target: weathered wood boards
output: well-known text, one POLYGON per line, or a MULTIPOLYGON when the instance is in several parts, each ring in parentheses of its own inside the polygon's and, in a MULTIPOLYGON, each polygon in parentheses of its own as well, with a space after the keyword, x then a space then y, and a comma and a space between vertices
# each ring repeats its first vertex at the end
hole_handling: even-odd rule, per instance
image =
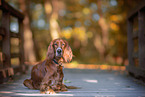
POLYGON ((144 1, 128 15, 127 23, 128 25, 127 24, 128 30, 127 34, 128 36, 128 52, 129 66, 128 64, 127 69, 129 72, 131 74, 137 78, 142 79, 145 81, 145 1, 144 1), (133 29, 134 19, 136 17, 138 17, 138 31, 134 32, 133 33, 133 29), (138 41, 138 45, 135 45, 133 41, 135 40, 136 38, 138 41), (138 46, 138 50, 136 53, 134 50, 135 46, 138 46), (138 65, 136 65, 135 59, 139 60, 138 61, 138 65))
POLYGON ((0 0, 0 10, 2 10, 2 17, 0 31, 0 36, 2 37, 0 41, 1 41, 1 43, 0 47, 2 51, 1 52, 1 56, 0 73, 0 83, 10 76, 14 75, 16 72, 20 72, 22 73, 26 71, 26 67, 25 67, 26 65, 24 63, 24 49, 23 44, 24 46, 23 31, 23 23, 24 15, 18 11, 16 10, 3 0, 0 0), (10 16, 12 16, 18 19, 19 28, 19 32, 18 33, 14 33, 10 31, 10 16), (17 53, 12 53, 11 50, 11 38, 18 38, 19 40, 19 52, 17 53), (20 63, 19 66, 15 67, 12 66, 11 59, 14 58, 19 58, 20 63))

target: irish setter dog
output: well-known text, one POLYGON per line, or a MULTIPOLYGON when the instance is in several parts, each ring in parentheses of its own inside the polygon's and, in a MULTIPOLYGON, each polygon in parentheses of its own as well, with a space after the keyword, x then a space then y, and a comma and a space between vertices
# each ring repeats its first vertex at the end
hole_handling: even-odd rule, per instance
POLYGON ((51 94, 55 94, 55 91, 67 91, 67 85, 66 87, 63 83, 63 79, 64 75, 63 72, 63 68, 62 63, 65 62, 70 62, 72 59, 72 55, 73 57, 72 51, 66 40, 60 39, 56 39, 52 41, 51 42, 48 48, 47 55, 46 59, 43 61, 34 66, 33 67, 31 73, 31 79, 28 79, 24 80, 23 84, 30 89, 39 89, 40 91, 40 93, 51 94))

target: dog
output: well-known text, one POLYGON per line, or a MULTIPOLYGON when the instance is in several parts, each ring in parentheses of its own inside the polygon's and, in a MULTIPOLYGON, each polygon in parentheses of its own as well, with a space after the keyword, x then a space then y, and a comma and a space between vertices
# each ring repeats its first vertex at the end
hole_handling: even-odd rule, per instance
POLYGON ((63 72, 63 68, 62 63, 65 62, 70 62, 72 59, 73 55, 72 50, 69 45, 67 41, 62 39, 56 39, 52 41, 48 47, 47 55, 45 60, 39 63, 34 66, 33 67, 31 71, 31 78, 29 79, 24 80, 23 84, 30 89, 36 89, 40 90, 40 93, 49 94, 55 94, 57 90, 58 91, 67 91, 67 86, 63 84, 63 79, 64 75, 63 72))

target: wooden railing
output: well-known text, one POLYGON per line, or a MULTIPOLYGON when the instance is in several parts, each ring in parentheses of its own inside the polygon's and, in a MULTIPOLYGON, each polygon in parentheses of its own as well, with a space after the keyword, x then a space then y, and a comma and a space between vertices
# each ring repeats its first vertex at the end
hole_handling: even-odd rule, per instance
POLYGON ((26 66, 24 63, 24 49, 23 44, 24 46, 23 31, 23 23, 24 15, 18 11, 16 10, 3 0, 0 0, 0 9, 2 13, 1 19, 0 34, 0 62, 1 60, 0 65, 0 83, 4 81, 6 80, 4 79, 8 79, 11 76, 18 72, 22 73, 25 72, 26 66), (13 33, 15 32, 10 31, 10 18, 11 16, 15 17, 18 21, 19 28, 18 33, 13 33), (12 53, 11 50, 11 43, 14 41, 11 41, 11 38, 17 38, 19 41, 19 52, 17 53, 12 53), (19 65, 17 66, 12 66, 12 64, 11 59, 13 58, 18 58, 19 60, 19 65))
POLYGON ((128 51, 129 67, 128 65, 127 69, 131 75, 132 75, 137 78, 142 79, 145 81, 145 1, 143 1, 140 5, 131 12, 128 16, 128 21, 127 19, 128 27, 128 51))

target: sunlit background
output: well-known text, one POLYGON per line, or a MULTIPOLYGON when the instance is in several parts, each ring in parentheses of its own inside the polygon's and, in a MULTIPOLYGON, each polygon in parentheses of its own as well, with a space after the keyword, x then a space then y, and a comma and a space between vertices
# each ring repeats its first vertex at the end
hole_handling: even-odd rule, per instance
MULTIPOLYGON (((57 38, 61 38, 66 39, 69 43, 73 51, 74 56, 72 63, 77 64, 93 64, 124 65, 128 65, 127 52, 127 28, 126 21, 127 16, 131 9, 135 7, 141 0, 6 0, 9 4, 20 11, 25 14, 24 25, 24 38, 25 42, 24 46, 25 50, 25 57, 26 61, 33 62, 44 60, 46 56, 47 48, 51 40, 57 38)), ((10 30, 18 34, 19 25, 18 24, 18 20, 11 16, 10 30)), ((18 47, 13 48, 13 44, 19 44, 18 40, 13 39, 11 44, 12 46, 12 52, 18 52, 18 47)))

